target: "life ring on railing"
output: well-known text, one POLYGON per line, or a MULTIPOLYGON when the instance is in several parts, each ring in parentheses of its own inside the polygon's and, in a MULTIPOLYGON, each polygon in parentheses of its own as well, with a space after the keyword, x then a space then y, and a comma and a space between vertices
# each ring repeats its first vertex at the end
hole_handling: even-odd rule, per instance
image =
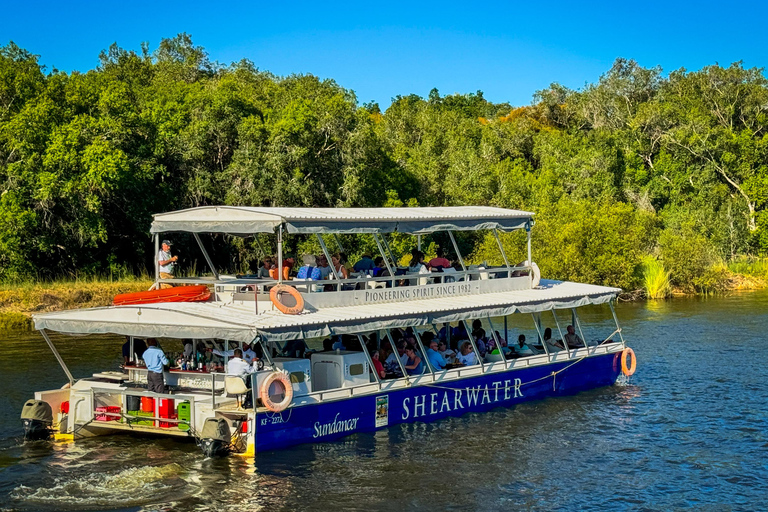
POLYGON ((634 374, 636 369, 637 363, 636 358, 634 352, 631 348, 627 347, 622 351, 621 356, 621 361, 622 371, 624 375, 629 377, 634 374), (630 359, 630 364, 627 368, 627 355, 630 359))
POLYGON ((278 310, 285 314, 289 314, 293 315, 301 313, 304 308, 304 300, 301 294, 294 287, 282 284, 278 284, 270 289, 270 298, 272 302, 278 310), (290 301, 282 302, 287 295, 290 301))
POLYGON ((259 390, 259 397, 266 408, 273 412, 281 412, 289 406, 293 398, 293 388, 289 378, 284 372, 276 371, 269 374, 262 383, 259 390), (278 402, 273 401, 269 392, 270 388, 274 384, 278 384, 282 385, 284 395, 282 400, 278 402))
POLYGON ((531 288, 536 288, 540 284, 541 276, 541 272, 538 266, 535 262, 530 262, 526 262, 531 268, 532 276, 531 288))

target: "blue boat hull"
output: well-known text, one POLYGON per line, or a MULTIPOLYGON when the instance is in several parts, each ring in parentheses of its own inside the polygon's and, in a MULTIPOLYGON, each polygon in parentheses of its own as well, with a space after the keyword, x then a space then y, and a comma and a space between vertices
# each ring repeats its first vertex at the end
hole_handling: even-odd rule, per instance
POLYGON ((504 406, 509 407, 527 401, 577 393, 581 391, 614 384, 621 371, 620 352, 586 358, 577 362, 569 361, 476 376, 440 383, 421 385, 357 397, 290 408, 280 413, 259 413, 256 418, 256 451, 275 450, 299 444, 330 441, 359 432, 369 432, 401 423, 430 422, 471 412, 482 412, 504 406))

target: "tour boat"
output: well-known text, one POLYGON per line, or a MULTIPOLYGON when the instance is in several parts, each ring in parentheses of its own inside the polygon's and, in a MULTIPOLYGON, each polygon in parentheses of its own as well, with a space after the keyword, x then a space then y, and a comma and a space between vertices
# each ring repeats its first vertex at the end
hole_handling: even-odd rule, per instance
POLYGON ((125 432, 137 432, 197 439, 206 454, 237 453, 250 455, 303 443, 325 442, 402 423, 427 422, 615 384, 622 374, 629 376, 635 371, 634 353, 626 346, 613 306, 619 288, 540 279, 531 255, 532 212, 488 207, 351 208, 278 208, 221 206, 195 208, 155 215, 151 228, 157 251, 161 234, 188 233, 195 237, 213 276, 162 280, 156 263, 154 289, 162 284, 210 286, 211 298, 205 302, 147 302, 33 315, 35 323, 69 379, 62 389, 39 391, 25 404, 22 416, 27 437, 71 439, 125 432), (214 234, 247 237, 265 233, 275 237, 279 269, 283 266, 283 240, 285 235, 314 237, 330 263, 329 241, 341 249, 339 235, 368 236, 380 251, 383 275, 352 274, 345 280, 333 266, 328 281, 301 280, 265 279, 219 275, 199 235, 214 234), (57 351, 50 333, 77 335, 110 333, 127 337, 132 356, 139 339, 156 338, 167 353, 178 340, 192 340, 193 346, 224 349, 251 344, 260 356, 248 390, 242 378, 219 373, 216 361, 193 361, 189 367, 172 365, 164 374, 168 393, 147 392, 147 371, 134 356, 121 372, 106 371, 83 378, 74 377, 57 351), (455 268, 437 268, 438 272, 413 272, 399 267, 388 240, 394 232, 412 234, 419 245, 423 235, 445 232, 457 259, 455 268), (454 337, 477 355, 483 350, 470 324, 478 321, 495 350, 477 358, 476 364, 439 369, 429 361, 423 338, 454 337), (465 265, 454 232, 490 230, 498 243, 501 265, 465 265), (611 312, 610 334, 586 338, 577 311, 579 307, 602 304, 611 312), (497 233, 526 230, 528 238, 528 259, 519 265, 509 263, 497 233), (527 319, 534 347, 528 353, 512 351, 506 322, 527 319), (395 343, 405 333, 424 361, 424 373, 410 375, 395 343), (375 369, 371 349, 391 348, 396 366, 383 379, 375 369), (543 342, 547 324, 560 341, 561 348, 543 342), (324 339, 336 344, 336 350, 320 344, 324 339), (571 332, 565 334, 565 313, 571 332))

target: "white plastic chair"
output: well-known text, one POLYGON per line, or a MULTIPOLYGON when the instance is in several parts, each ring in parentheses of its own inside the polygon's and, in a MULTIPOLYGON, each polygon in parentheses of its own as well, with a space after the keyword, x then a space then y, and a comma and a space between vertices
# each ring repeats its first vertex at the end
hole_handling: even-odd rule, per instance
POLYGON ((241 397, 249 391, 244 381, 241 377, 235 376, 225 376, 225 389, 227 394, 236 396, 238 409, 242 409, 241 402, 241 397))

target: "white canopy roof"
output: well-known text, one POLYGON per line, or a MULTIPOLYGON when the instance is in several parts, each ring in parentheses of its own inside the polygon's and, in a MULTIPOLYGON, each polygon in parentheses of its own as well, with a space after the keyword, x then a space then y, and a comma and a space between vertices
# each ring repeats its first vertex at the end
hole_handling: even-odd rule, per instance
POLYGON ((285 315, 275 310, 255 315, 252 308, 220 303, 167 303, 85 309, 33 315, 36 328, 75 334, 111 333, 141 337, 200 338, 215 338, 250 342, 259 334, 270 340, 283 341, 292 339, 367 332, 378 329, 413 326, 508 315, 517 312, 528 313, 606 303, 619 293, 621 289, 577 283, 542 280, 541 285, 535 289, 418 300, 403 302, 330 308, 296 315, 285 315))
POLYGON ((383 208, 305 208, 226 206, 208 206, 153 215, 151 234, 176 231, 198 233, 225 233, 237 235, 249 235, 260 232, 273 232, 278 225, 285 224, 288 233, 388 233, 393 232, 422 233, 451 230, 499 229, 503 231, 510 231, 522 228, 534 216, 532 212, 491 207, 473 206, 449 207, 383 208))

